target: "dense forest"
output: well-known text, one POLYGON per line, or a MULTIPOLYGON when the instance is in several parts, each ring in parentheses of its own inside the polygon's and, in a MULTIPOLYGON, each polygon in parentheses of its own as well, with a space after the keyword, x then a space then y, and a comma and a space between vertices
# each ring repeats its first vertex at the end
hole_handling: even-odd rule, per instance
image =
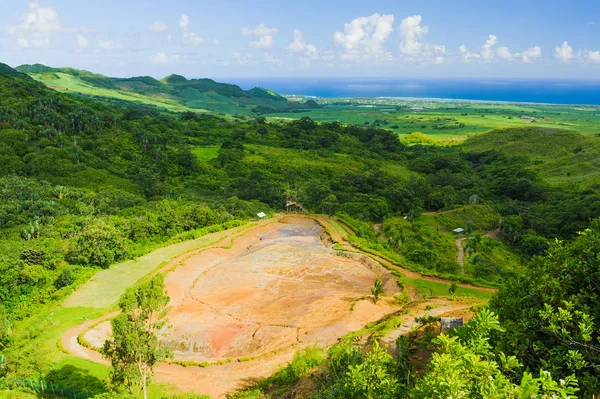
POLYGON ((461 397, 552 397, 593 396, 600 385, 600 318, 599 299, 600 223, 600 187, 597 183, 564 185, 552 183, 539 167, 545 160, 486 144, 525 134, 544 148, 556 145, 574 157, 586 150, 562 142, 580 140, 578 133, 546 128, 517 128, 493 130, 461 146, 403 145, 394 133, 380 128, 315 122, 306 117, 294 121, 267 120, 259 115, 222 118, 211 114, 171 113, 155 107, 116 101, 96 101, 55 92, 22 73, 0 63, 0 375, 46 375, 53 367, 33 358, 27 334, 17 326, 63 298, 98 271, 120 261, 135 258, 165 244, 192 238, 199 234, 240 225, 260 212, 271 214, 285 209, 286 199, 292 199, 311 212, 338 215, 357 231, 357 244, 423 273, 500 288, 489 304, 467 327, 436 341, 438 350, 422 377, 407 379, 409 365, 378 350, 364 354, 344 341, 319 361, 328 365, 316 398, 461 397), (466 210, 460 221, 449 216, 438 220, 449 229, 468 219, 466 229, 479 232, 499 231, 500 240, 474 239, 465 265, 457 263, 453 241, 425 222, 424 214, 462 207, 466 210), (382 224, 381 231, 374 230, 373 223, 382 224))

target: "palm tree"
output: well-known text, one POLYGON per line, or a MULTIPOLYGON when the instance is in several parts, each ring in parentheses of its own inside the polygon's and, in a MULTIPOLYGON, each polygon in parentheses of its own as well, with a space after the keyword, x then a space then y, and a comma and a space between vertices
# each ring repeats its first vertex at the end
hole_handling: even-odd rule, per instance
POLYGON ((380 295, 384 293, 384 290, 383 285, 381 280, 378 276, 376 279, 373 287, 371 287, 371 292, 373 296, 373 301, 376 305, 380 297, 380 295))

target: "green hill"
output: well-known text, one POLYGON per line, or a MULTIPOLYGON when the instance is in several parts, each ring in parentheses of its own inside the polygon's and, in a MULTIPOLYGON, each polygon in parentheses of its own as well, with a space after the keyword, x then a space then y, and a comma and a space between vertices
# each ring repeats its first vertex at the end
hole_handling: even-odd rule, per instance
POLYGON ((529 168, 536 171, 547 181, 554 184, 569 186, 576 185, 583 189, 600 189, 600 159, 598 155, 600 151, 600 141, 597 135, 587 135, 565 129, 534 127, 526 128, 509 128, 495 129, 485 134, 472 137, 464 143, 463 148, 468 151, 486 151, 491 149, 508 154, 530 158, 529 168))
POLYGON ((182 76, 173 74, 159 80, 146 76, 123 78, 109 77, 87 71, 70 68, 54 68, 39 64, 23 65, 16 68, 20 72, 25 73, 37 80, 56 90, 96 97, 137 102, 152 105, 174 111, 182 111, 186 110, 232 114, 246 114, 272 112, 292 112, 311 109, 320 107, 313 101, 304 103, 292 102, 270 90, 257 87, 246 91, 235 85, 216 82, 210 79, 188 79, 182 76))

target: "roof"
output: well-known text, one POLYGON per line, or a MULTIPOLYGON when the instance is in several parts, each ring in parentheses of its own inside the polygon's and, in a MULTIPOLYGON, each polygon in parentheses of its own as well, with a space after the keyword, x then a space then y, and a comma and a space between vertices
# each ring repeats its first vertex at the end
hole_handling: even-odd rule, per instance
POLYGON ((454 229, 453 232, 457 233, 462 232, 464 232, 464 229, 459 227, 459 228, 454 229))
POLYGON ((260 218, 263 218, 267 215, 263 212, 261 212, 256 215, 260 218))

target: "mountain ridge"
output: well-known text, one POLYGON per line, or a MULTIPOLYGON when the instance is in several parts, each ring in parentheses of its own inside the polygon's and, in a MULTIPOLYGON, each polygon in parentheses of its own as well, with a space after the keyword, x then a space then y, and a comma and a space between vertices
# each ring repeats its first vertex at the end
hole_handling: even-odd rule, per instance
POLYGON ((199 110, 231 114, 239 113, 246 114, 258 114, 272 111, 281 112, 295 112, 320 107, 314 101, 303 103, 290 101, 271 90, 257 87, 245 91, 235 84, 223 83, 207 78, 189 79, 181 75, 171 74, 159 80, 149 76, 140 76, 125 78, 117 78, 69 67, 57 68, 39 64, 25 64, 14 68, 19 72, 24 73, 54 89, 101 97, 128 99, 134 101, 144 100, 160 107, 162 103, 169 102, 172 109, 174 103, 180 106, 181 110, 199 110))

